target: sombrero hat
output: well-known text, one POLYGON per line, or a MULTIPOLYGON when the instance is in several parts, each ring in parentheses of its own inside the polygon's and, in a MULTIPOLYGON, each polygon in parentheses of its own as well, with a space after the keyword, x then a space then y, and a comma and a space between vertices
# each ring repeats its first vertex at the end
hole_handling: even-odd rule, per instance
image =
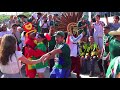
POLYGON ((117 29, 119 30, 114 31, 110 31, 109 34, 115 36, 116 35, 120 35, 120 28, 117 29))
POLYGON ((28 34, 33 32, 34 33, 38 32, 36 31, 38 30, 34 29, 32 23, 28 22, 24 24, 23 27, 24 31, 26 32, 26 36, 28 36, 28 34))

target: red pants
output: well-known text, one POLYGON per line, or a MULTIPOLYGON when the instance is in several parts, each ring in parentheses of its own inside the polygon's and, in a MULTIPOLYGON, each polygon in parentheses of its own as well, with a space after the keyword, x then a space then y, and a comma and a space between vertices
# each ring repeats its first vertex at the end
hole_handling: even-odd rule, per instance
POLYGON ((74 71, 72 72, 77 73, 78 76, 80 73, 80 68, 81 66, 80 61, 80 57, 71 57, 72 62, 71 71, 74 71))
POLYGON ((36 74, 36 69, 34 69, 28 70, 28 66, 26 64, 26 76, 29 78, 35 78, 36 74))

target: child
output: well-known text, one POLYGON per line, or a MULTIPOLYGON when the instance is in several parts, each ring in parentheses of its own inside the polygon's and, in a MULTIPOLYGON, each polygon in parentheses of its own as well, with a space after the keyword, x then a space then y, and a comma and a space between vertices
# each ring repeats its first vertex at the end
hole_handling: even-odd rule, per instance
MULTIPOLYGON (((35 48, 35 49, 39 49, 44 52, 47 52, 47 49, 45 44, 44 43, 46 39, 47 38, 43 35, 45 34, 38 34, 37 39, 37 44, 35 48)), ((40 78, 44 78, 44 73, 46 69, 46 68, 48 65, 48 61, 47 61, 43 64, 44 63, 39 63, 35 65, 32 66, 32 68, 35 68, 38 74, 39 79, 40 78)), ((35 58, 34 56, 33 58, 35 58)))

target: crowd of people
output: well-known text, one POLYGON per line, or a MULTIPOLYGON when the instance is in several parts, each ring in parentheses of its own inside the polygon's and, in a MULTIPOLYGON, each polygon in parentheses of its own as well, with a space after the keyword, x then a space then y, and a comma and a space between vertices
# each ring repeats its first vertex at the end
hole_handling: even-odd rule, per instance
POLYGON ((70 30, 58 31, 56 27, 60 24, 58 18, 61 18, 57 15, 49 15, 38 12, 39 13, 33 13, 29 18, 24 15, 15 16, 11 16, 9 21, 8 24, 3 23, 0 27, 0 69, 3 74, 1 78, 21 78, 22 76, 21 69, 23 65, 22 65, 24 62, 25 66, 26 77, 31 78, 36 78, 36 74, 40 78, 45 78, 44 74, 47 67, 49 67, 50 78, 68 78, 70 77, 72 72, 76 73, 76 78, 81 78, 80 74, 87 74, 91 77, 95 76, 96 72, 96 64, 97 64, 99 71, 98 76, 101 78, 113 78, 120 77, 119 58, 120 54, 120 29, 119 16, 114 16, 113 19, 113 23, 110 23, 108 19, 107 15, 105 15, 106 23, 101 21, 100 20, 100 15, 95 15, 94 20, 88 21, 85 15, 78 21, 76 25, 79 31, 75 32, 74 30, 75 26, 71 26, 70 30), (68 31, 67 33, 63 31, 68 31))

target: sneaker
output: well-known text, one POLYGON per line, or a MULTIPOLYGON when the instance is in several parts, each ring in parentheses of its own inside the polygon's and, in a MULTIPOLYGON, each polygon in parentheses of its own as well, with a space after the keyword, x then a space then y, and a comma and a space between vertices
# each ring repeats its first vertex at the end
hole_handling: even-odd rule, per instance
POLYGON ((77 78, 81 78, 81 76, 76 76, 77 78))
POLYGON ((99 76, 97 77, 101 78, 105 77, 104 76, 103 72, 102 74, 101 72, 99 76))
POLYGON ((89 77, 93 77, 94 75, 94 73, 90 72, 89 77))

